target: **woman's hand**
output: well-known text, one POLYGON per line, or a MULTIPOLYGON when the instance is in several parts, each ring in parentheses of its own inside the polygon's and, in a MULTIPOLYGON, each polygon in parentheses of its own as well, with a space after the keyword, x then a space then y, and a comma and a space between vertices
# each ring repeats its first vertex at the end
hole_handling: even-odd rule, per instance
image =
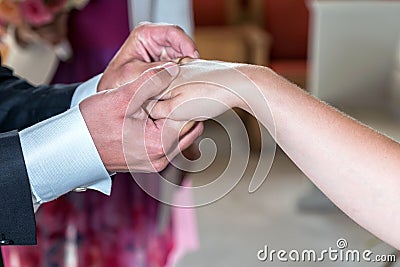
POLYGON ((229 109, 235 107, 246 108, 245 99, 242 98, 241 91, 249 86, 250 82, 244 74, 237 69, 240 67, 250 66, 249 65, 190 59, 186 59, 182 62, 180 74, 161 97, 161 100, 154 105, 148 105, 148 111, 153 118, 168 118, 174 120, 195 120, 200 121, 220 115, 229 109))

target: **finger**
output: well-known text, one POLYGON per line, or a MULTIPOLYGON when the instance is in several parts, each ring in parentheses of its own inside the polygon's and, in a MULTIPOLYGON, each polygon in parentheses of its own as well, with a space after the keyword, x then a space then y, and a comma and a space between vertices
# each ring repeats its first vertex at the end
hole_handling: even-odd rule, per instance
POLYGON ((119 69, 120 71, 120 77, 119 77, 116 82, 114 79, 109 79, 113 82, 117 85, 113 87, 119 87, 127 83, 131 82, 135 80, 147 70, 152 68, 163 67, 165 64, 165 62, 155 62, 149 63, 136 60, 132 60, 131 62, 126 63, 123 67, 119 69))
POLYGON ((185 123, 185 122, 176 121, 161 119, 163 120, 157 120, 153 122, 156 126, 158 130, 159 136, 158 135, 159 141, 162 145, 162 150, 163 152, 161 157, 170 154, 178 148, 179 140, 180 137, 179 134, 181 130, 185 123))
POLYGON ((120 87, 116 90, 124 100, 129 102, 129 106, 126 114, 132 114, 136 112, 143 104, 147 100, 159 94, 166 89, 179 73, 179 66, 173 63, 169 62, 160 67, 154 68, 149 69, 146 71, 135 80, 120 87))
POLYGON ((189 59, 190 57, 184 55, 181 51, 177 51, 172 47, 162 47, 159 58, 160 61, 175 61, 176 59, 188 57, 189 59))
MULTIPOLYGON (((179 51, 177 51, 171 47, 167 47, 163 49, 165 50, 164 51, 161 56, 160 60, 165 61, 170 61, 182 63, 190 62, 198 58, 196 58, 189 56, 188 56, 183 53, 179 51)), ((195 55, 199 56, 198 52, 195 52, 195 55)))
POLYGON ((194 103, 197 102, 196 96, 190 96, 184 92, 189 88, 179 87, 172 90, 166 90, 163 94, 158 96, 157 102, 153 102, 153 106, 148 106, 147 113, 154 119, 163 119, 165 118, 177 121, 186 121, 191 120, 195 117, 191 117, 191 114, 195 114, 202 113, 201 111, 204 107, 198 110, 193 110, 192 108, 194 103))
POLYGON ((150 112, 155 105, 157 104, 158 100, 157 101, 155 97, 152 99, 148 100, 143 103, 142 108, 149 116, 151 118, 152 118, 150 114, 150 112))
POLYGON ((183 137, 192 130, 192 128, 196 126, 196 122, 194 121, 188 121, 182 128, 179 134, 180 137, 183 137))
MULTIPOLYGON (((165 141, 167 142, 163 142, 163 145, 165 156, 164 156, 160 158, 161 160, 165 158, 171 161, 179 154, 181 153, 193 144, 196 139, 202 134, 204 130, 204 126, 202 122, 200 122, 195 124, 195 125, 188 133, 178 140, 174 139, 175 142, 170 142, 171 140, 165 141)), ((172 139, 167 137, 166 139, 172 139)))
POLYGON ((179 119, 174 116, 173 112, 175 105, 178 101, 177 102, 175 97, 170 99, 164 100, 163 101, 159 101, 149 109, 147 110, 151 118, 156 119, 162 119, 166 118, 174 120, 178 120, 179 119))
POLYGON ((192 127, 190 131, 185 134, 179 141, 179 145, 178 146, 180 151, 184 151, 185 150, 192 145, 197 138, 200 137, 204 130, 204 126, 203 122, 198 122, 192 127))
MULTIPOLYGON (((145 62, 152 62, 152 59, 148 52, 146 48, 146 45, 139 41, 138 40, 136 46, 132 45, 132 46, 128 46, 130 50, 132 48, 130 47, 135 47, 136 49, 135 53, 130 53, 126 52, 126 54, 131 55, 133 56, 131 57, 137 56, 141 56, 138 58, 142 60, 145 62)), ((127 41, 127 42, 131 40, 131 38, 130 37, 127 41)))
POLYGON ((164 120, 163 131, 162 136, 163 150, 165 155, 167 155, 168 159, 171 160, 177 155, 186 149, 203 133, 204 127, 202 122, 197 123, 191 128, 189 132, 182 136, 179 136, 184 123, 180 122, 172 121, 168 120, 164 120))
POLYGON ((158 25, 156 31, 150 35, 152 40, 156 44, 151 47, 153 49, 152 53, 155 55, 161 56, 162 48, 166 49, 167 48, 169 49, 168 54, 172 59, 174 55, 179 56, 188 56, 196 58, 199 58, 199 54, 197 50, 196 46, 193 40, 179 27, 175 25, 158 25))
POLYGON ((197 50, 197 48, 193 40, 180 28, 176 26, 177 27, 170 28, 167 36, 171 47, 177 52, 181 54, 183 56, 187 56, 195 58, 199 58, 199 54, 197 50))
MULTIPOLYGON (((141 50, 145 49, 147 56, 151 58, 152 61, 170 61, 177 58, 186 56, 184 52, 176 47, 170 46, 173 45, 167 41, 169 40, 166 40, 161 43, 158 42, 153 40, 154 36, 149 36, 152 38, 141 38, 140 40, 140 44, 141 50)), ((140 54, 144 54, 143 50, 140 54)))
POLYGON ((179 53, 174 49, 171 47, 164 47, 162 51, 160 56, 160 60, 165 61, 171 61, 177 58, 181 57, 181 53, 179 53))
MULTIPOLYGON (((155 96, 150 99, 145 101, 141 107, 148 116, 149 117, 152 119, 156 119, 152 117, 151 114, 152 109, 159 103, 160 99, 162 99, 163 94, 155 96)), ((163 119, 164 117, 160 118, 157 119, 163 119)))

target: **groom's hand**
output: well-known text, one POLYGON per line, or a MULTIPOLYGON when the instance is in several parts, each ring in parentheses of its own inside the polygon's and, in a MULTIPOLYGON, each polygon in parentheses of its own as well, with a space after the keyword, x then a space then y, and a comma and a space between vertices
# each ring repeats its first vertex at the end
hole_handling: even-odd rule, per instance
POLYGON ((137 65, 139 61, 144 62, 171 61, 177 58, 186 56, 194 58, 198 58, 199 54, 193 41, 182 29, 177 26, 165 24, 142 23, 134 29, 119 51, 115 56, 106 69, 103 76, 98 85, 98 91, 114 88, 126 83, 132 81, 138 77, 137 65))
POLYGON ((162 120, 152 121, 142 107, 144 102, 165 90, 178 74, 179 68, 176 64, 168 63, 163 66, 150 69, 143 73, 139 78, 116 89, 108 90, 85 99, 80 105, 81 112, 101 158, 107 170, 113 172, 124 172, 128 171, 141 172, 154 172, 163 170, 168 163, 167 154, 173 157, 179 150, 187 148, 203 131, 201 123, 180 139, 179 133, 184 123, 162 120))

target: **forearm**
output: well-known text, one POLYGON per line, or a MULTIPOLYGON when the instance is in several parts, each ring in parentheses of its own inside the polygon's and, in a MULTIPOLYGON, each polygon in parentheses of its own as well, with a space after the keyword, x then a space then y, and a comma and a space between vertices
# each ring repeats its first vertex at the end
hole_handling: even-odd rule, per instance
POLYGON ((400 145, 392 140, 359 123, 320 101, 266 68, 248 65, 201 61, 191 61, 181 67, 181 73, 164 98, 149 112, 153 118, 168 118, 179 120, 203 119, 219 115, 231 107, 239 107, 253 114, 270 132, 278 144, 308 177, 339 207, 358 223, 382 239, 400 249, 400 191, 400 181, 398 177, 400 172, 400 145))
POLYGON ((265 114, 255 114, 261 121, 275 136, 276 141, 287 154, 310 179, 339 207, 358 223, 379 237, 398 248, 400 247, 400 190, 400 145, 392 140, 361 124, 313 97, 282 78, 273 74, 267 69, 260 69, 256 72, 249 72, 250 77, 259 87, 267 102, 272 114, 275 125, 275 130, 265 114))

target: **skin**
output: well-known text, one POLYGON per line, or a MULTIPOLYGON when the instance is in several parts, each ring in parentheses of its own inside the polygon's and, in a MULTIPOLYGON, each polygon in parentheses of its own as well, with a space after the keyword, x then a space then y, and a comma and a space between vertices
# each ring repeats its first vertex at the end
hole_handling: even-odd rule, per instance
POLYGON ((105 71, 103 76, 98 85, 98 91, 101 91, 118 87, 137 78, 140 74, 140 71, 137 71, 137 64, 141 63, 162 62, 172 61, 178 58, 186 57, 199 58, 196 46, 192 39, 178 26, 166 24, 155 24, 146 22, 138 25, 131 33, 119 51, 111 61, 105 71))
MULTIPOLYGON (((153 172, 162 170, 169 164, 165 157, 167 153, 174 155, 180 150, 184 150, 202 133, 203 127, 202 123, 191 123, 185 127, 185 123, 163 120, 152 121, 147 119, 147 114, 140 107, 148 99, 134 99, 132 104, 128 102, 138 93, 140 88, 149 90, 148 98, 159 94, 166 89, 175 76, 167 76, 165 71, 154 79, 155 74, 161 72, 165 63, 186 56, 194 58, 199 58, 196 46, 192 39, 178 26, 166 24, 142 23, 131 32, 123 45, 108 65, 98 85, 97 91, 102 94, 91 97, 80 104, 81 111, 102 160, 107 170, 111 172, 153 172), (123 143, 124 134, 134 136, 138 143, 123 143), (123 151, 124 147, 127 152, 128 163, 126 162, 123 151), (135 116, 135 119, 123 119, 127 116, 135 116), (161 138, 163 129, 168 129, 163 136, 163 141, 161 138), (137 108, 133 110, 127 110, 133 106, 137 108), (148 88, 151 84, 155 88, 148 88), (128 152, 133 150, 135 154, 128 152), (153 76, 153 81, 149 81, 153 76)), ((40 39, 54 45, 65 39, 67 35, 67 13, 63 13, 56 17, 53 23, 34 28, 23 25, 17 28, 16 37, 20 44, 25 45, 40 39)))
MULTIPOLYGON (((242 81, 238 75, 226 69, 224 78, 231 81, 233 92, 211 84, 184 85, 171 90, 156 105, 151 111, 151 116, 156 119, 165 118, 176 120, 187 120, 211 117, 221 114, 225 109, 210 103, 207 108, 195 107, 195 103, 206 97, 224 102, 228 108, 239 107, 253 114, 270 132, 278 144, 293 161, 339 208, 360 225, 384 241, 400 250, 400 177, 400 144, 373 130, 317 99, 273 72, 269 68, 240 64, 230 65, 251 79, 261 91, 252 91, 253 87, 242 81), (234 93, 245 94, 247 91, 261 96, 247 102, 237 97, 234 93), (263 99, 269 105, 270 115, 263 107, 263 99), (186 101, 191 105, 185 105, 186 101)), ((186 74, 193 78, 201 78, 213 76, 214 70, 204 71, 200 76, 196 76, 196 64, 202 65, 205 61, 194 61, 186 74)))
POLYGON ((83 101, 80 105, 81 111, 102 160, 107 170, 111 172, 158 172, 164 169, 169 163, 166 157, 176 155, 179 151, 188 148, 203 131, 203 123, 196 123, 182 130, 186 122, 178 122, 164 119, 156 120, 149 119, 148 115, 142 107, 147 100, 159 94, 169 86, 179 71, 179 67, 172 63, 165 65, 165 61, 170 61, 177 58, 186 56, 195 57, 199 56, 194 42, 177 26, 165 24, 142 23, 133 30, 121 48, 114 57, 104 72, 96 90, 100 93, 83 101), (165 70, 169 70, 172 74, 165 70))
POLYGON ((173 63, 168 63, 163 66, 149 69, 135 80, 116 89, 103 91, 86 99, 80 103, 80 110, 101 158, 107 170, 113 172, 158 172, 164 169, 168 164, 167 155, 173 157, 182 149, 188 148, 196 138, 202 134, 203 126, 199 124, 184 134, 180 133, 181 129, 186 122, 173 121, 164 119, 152 120, 145 111, 142 106, 145 101, 159 94, 168 87, 179 72, 179 67, 173 63), (162 132, 167 130, 167 134, 162 132))

